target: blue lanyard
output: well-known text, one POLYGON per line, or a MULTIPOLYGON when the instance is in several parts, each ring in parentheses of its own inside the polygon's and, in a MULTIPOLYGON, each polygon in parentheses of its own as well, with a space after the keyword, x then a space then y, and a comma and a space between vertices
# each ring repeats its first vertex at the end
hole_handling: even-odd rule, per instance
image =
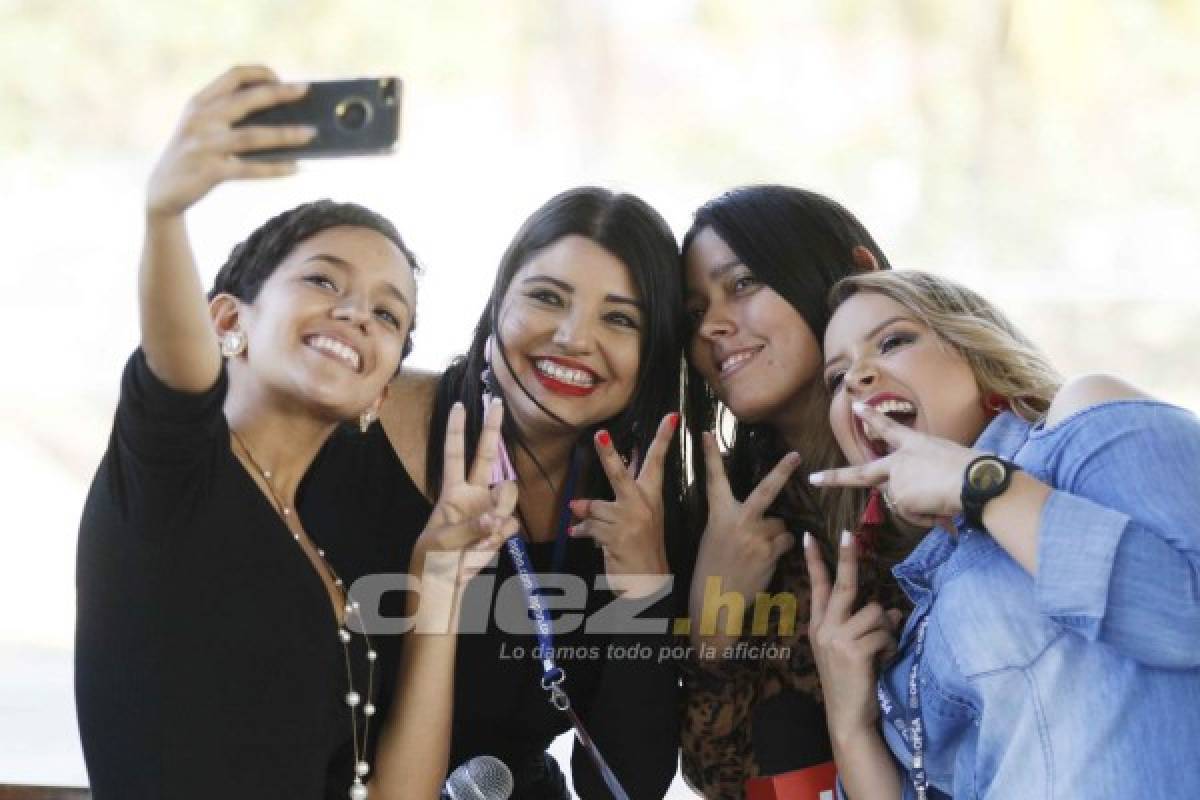
POLYGON ((925 767, 925 734, 921 710, 919 688, 919 668, 921 663, 929 617, 927 612, 917 626, 914 660, 909 672, 907 690, 907 715, 902 715, 899 706, 894 700, 882 677, 877 682, 877 698, 886 722, 898 732, 912 754, 912 769, 911 782, 919 800, 927 800, 928 779, 925 767))
MULTIPOLYGON (((569 697, 561 687, 566 677, 564 670, 555 663, 552 624, 540 598, 541 594, 523 536, 519 533, 507 539, 505 546, 522 585, 533 620, 541 652, 542 670, 541 687, 550 694, 549 701, 554 708, 565 713, 573 726, 578 740, 588 754, 615 800, 629 800, 628 796, 571 705, 569 697)), ((573 457, 564 490, 563 507, 559 517, 553 560, 554 571, 561 571, 565 561, 567 530, 570 519, 569 503, 573 496, 579 468, 578 460, 573 457)), ((498 446, 499 452, 492 480, 516 480, 516 473, 502 440, 498 446)))

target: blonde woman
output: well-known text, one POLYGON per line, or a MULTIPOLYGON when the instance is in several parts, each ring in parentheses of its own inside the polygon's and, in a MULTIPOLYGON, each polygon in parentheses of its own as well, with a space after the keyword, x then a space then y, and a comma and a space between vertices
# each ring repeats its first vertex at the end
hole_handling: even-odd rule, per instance
POLYGON ((834 751, 846 793, 850 798, 923 797, 1079 798, 1190 797, 1200 792, 1200 773, 1191 767, 1200 730, 1200 530, 1200 425, 1193 414, 1154 399, 1111 377, 1090 376, 1062 384, 1047 360, 986 300, 966 289, 929 274, 909 272, 849 277, 834 288, 834 313, 825 336, 825 380, 831 393, 830 424, 850 467, 811 475, 818 487, 881 487, 894 525, 931 530, 894 573, 916 607, 896 643, 888 614, 877 604, 854 610, 856 561, 852 535, 844 535, 833 583, 811 539, 805 541, 813 589, 810 633, 822 682, 834 751))

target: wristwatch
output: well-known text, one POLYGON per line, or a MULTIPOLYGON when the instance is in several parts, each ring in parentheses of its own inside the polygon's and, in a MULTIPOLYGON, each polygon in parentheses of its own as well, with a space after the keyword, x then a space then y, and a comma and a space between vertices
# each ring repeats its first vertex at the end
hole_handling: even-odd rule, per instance
POLYGON ((990 454, 978 457, 969 463, 965 469, 961 495, 961 505, 965 521, 971 527, 984 530, 982 517, 985 505, 991 500, 1006 491, 1011 483, 1013 473, 1020 468, 1011 462, 990 454))

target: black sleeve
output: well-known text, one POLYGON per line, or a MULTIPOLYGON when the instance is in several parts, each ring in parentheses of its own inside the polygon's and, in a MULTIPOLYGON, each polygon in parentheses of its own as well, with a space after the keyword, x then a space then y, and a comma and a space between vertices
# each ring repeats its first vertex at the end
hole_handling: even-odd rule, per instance
POLYGON ((228 429, 222 409, 228 381, 224 367, 212 388, 198 393, 183 392, 168 387, 149 368, 141 348, 133 353, 124 370, 113 430, 105 457, 112 495, 123 516, 136 524, 170 527, 171 520, 185 518, 204 495, 215 454, 228 446, 228 429))
MULTIPOLYGON (((639 614, 642 619, 667 619, 668 631, 661 633, 617 633, 610 638, 608 646, 630 652, 630 648, 641 648, 649 657, 606 658, 598 689, 582 716, 589 733, 632 800, 663 798, 676 774, 679 742, 679 678, 675 661, 670 655, 673 641, 669 631, 676 603, 672 593, 658 600, 639 614)), ((572 758, 572 769, 576 793, 584 800, 610 798, 610 793, 584 748, 576 740, 572 758)), ((637 601, 613 600, 617 606, 637 601)))

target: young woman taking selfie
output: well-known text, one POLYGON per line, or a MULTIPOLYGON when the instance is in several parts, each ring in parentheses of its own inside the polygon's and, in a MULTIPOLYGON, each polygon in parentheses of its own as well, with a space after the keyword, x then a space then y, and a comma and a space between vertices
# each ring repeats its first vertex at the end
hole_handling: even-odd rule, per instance
MULTIPOLYGON (((390 222, 360 206, 322 201, 305 204, 269 220, 234 250, 205 299, 183 221, 188 209, 223 181, 286 176, 293 164, 251 162, 238 156, 249 150, 302 144, 313 132, 294 128, 231 127, 249 112, 301 97, 305 87, 280 83, 265 67, 233 68, 194 97, 149 182, 138 299, 142 340, 124 370, 113 432, 87 500, 79 537, 76 690, 81 735, 94 798, 341 798, 386 797, 434 796, 443 778, 448 738, 436 735, 440 719, 448 720, 455 635, 429 636, 377 641, 361 631, 361 605, 348 589, 362 573, 403 571, 398 540, 415 540, 415 550, 492 553, 514 530, 515 486, 490 490, 492 458, 503 415, 498 405, 488 411, 480 458, 469 472, 463 463, 463 409, 450 410, 439 506, 411 532, 402 520, 364 514, 369 494, 386 490, 362 459, 339 466, 350 488, 321 502, 333 525, 311 525, 303 501, 310 464, 345 419, 370 423, 407 349, 416 305, 415 260, 390 222)), ((452 604, 469 576, 452 569, 428 576, 427 590, 441 581, 452 604)))

